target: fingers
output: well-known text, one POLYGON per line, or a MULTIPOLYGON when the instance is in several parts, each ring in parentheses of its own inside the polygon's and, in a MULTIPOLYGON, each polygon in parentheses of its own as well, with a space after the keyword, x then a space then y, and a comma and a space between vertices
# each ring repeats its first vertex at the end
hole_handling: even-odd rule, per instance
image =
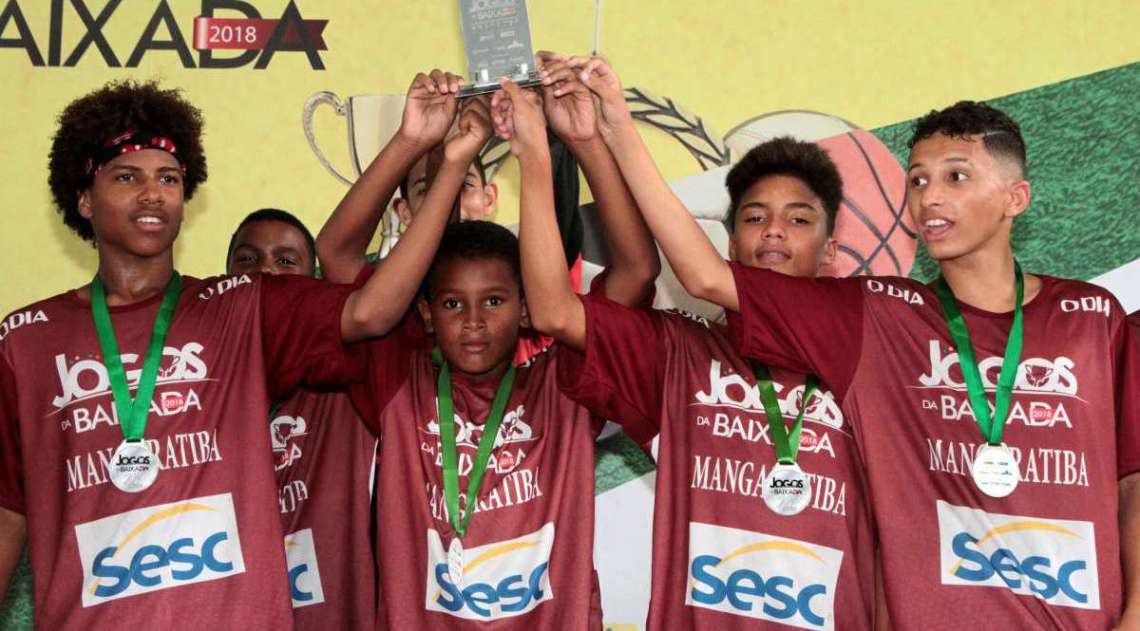
POLYGON ((431 95, 438 95, 457 94, 464 83, 463 77, 450 72, 446 72, 436 68, 426 75, 422 73, 417 74, 409 91, 421 90, 431 95))
POLYGON ((568 58, 564 55, 551 51, 542 50, 537 52, 535 55, 535 59, 537 64, 540 69, 549 63, 557 61, 563 61, 568 58))

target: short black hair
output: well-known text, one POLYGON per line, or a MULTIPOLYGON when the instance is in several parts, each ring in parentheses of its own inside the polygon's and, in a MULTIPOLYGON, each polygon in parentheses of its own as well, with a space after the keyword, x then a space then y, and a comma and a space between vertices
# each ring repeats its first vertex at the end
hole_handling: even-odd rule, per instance
POLYGON ((1026 145, 1019 125, 1007 114, 983 102, 964 100, 942 110, 933 110, 916 121, 908 147, 912 149, 919 142, 936 134, 941 134, 955 138, 968 139, 973 136, 980 136, 985 148, 993 158, 1012 160, 1018 167, 1023 178, 1026 173, 1026 145))
POLYGON ((226 263, 227 267, 236 244, 236 238, 241 230, 246 226, 253 223, 264 221, 276 221, 288 224, 299 230, 304 237, 310 255, 315 264, 316 260, 315 241, 311 232, 300 219, 287 211, 274 208, 262 208, 248 214, 238 225, 231 236, 226 254, 226 263))
POLYGON ((481 220, 472 220, 452 223, 447 226, 442 236, 437 252, 423 284, 422 292, 424 296, 430 299, 433 285, 438 270, 445 263, 455 260, 500 260, 506 263, 519 285, 520 295, 522 295, 521 269, 518 238, 507 228, 497 223, 481 220))
POLYGON ((183 97, 178 89, 162 89, 156 81, 141 82, 127 81, 111 81, 102 87, 71 102, 60 114, 49 157, 49 186, 57 209, 62 215, 65 224, 85 240, 94 242, 95 233, 90 221, 79 214, 78 203, 80 193, 91 186, 94 176, 87 169, 88 160, 111 139, 128 131, 144 131, 169 138, 177 149, 176 157, 186 167, 183 182, 183 196, 187 201, 192 198, 198 186, 207 180, 207 166, 201 139, 204 123, 200 110, 183 97))
MULTIPOLYGON (((487 183, 485 166, 481 155, 477 153, 472 161, 476 168, 478 174, 483 185, 487 183)), ((409 200, 409 195, 410 183, 409 179, 410 171, 405 173, 399 184, 399 189, 400 197, 405 200, 409 200)))
POLYGON ((826 224, 828 236, 833 233, 837 216, 843 197, 843 183, 837 167, 825 150, 813 142, 802 141, 788 136, 783 136, 766 141, 752 148, 729 172, 726 178, 726 184, 731 200, 725 223, 730 233, 734 232, 736 213, 746 192, 759 180, 772 175, 783 175, 798 178, 822 201, 827 220, 826 224))

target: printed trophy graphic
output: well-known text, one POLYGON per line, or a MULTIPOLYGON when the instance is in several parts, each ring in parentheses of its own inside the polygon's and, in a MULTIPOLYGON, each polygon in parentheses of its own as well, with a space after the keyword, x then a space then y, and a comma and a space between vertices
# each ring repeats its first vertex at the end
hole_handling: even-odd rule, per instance
MULTIPOLYGON (((399 128, 406 99, 406 95, 376 94, 355 95, 343 100, 332 92, 322 91, 310 96, 304 104, 302 116, 303 130, 310 147, 318 160, 332 176, 350 187, 394 135, 399 128), (313 119, 316 112, 322 105, 331 106, 338 116, 344 117, 347 128, 347 149, 352 171, 351 177, 344 175, 336 168, 318 145, 313 128, 313 119)), ((381 223, 380 257, 384 257, 399 238, 399 218, 394 211, 389 210, 381 223)))

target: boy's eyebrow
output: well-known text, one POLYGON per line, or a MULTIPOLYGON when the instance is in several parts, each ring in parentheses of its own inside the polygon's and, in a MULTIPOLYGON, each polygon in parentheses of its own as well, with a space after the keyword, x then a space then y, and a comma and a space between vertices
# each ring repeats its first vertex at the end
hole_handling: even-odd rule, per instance
MULTIPOLYGON (((788 203, 783 206, 784 209, 804 209, 816 211, 820 210, 810 203, 799 201, 794 201, 788 203)), ((756 207, 754 208, 768 209, 769 207, 766 202, 756 201, 741 204, 740 210, 744 210, 750 208, 756 207)))
MULTIPOLYGON (((956 156, 952 156, 943 160, 943 162, 953 162, 970 163, 969 159, 965 157, 956 156)), ((908 172, 916 168, 922 167, 924 165, 921 163, 914 163, 908 166, 907 171, 908 172)))

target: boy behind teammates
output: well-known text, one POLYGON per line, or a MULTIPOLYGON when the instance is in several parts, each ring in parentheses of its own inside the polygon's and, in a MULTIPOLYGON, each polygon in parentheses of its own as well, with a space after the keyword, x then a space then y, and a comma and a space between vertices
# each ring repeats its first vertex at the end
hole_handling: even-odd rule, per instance
MULTIPOLYGON (((873 536, 869 511, 863 498, 864 481, 852 433, 831 393, 812 376, 750 363, 735 351, 722 326, 680 314, 622 307, 599 296, 578 297, 556 281, 566 272, 563 263, 544 255, 555 235, 552 218, 524 205, 521 235, 524 277, 534 326, 585 355, 565 353, 560 370, 564 391, 599 415, 617 421, 640 443, 659 436, 654 523, 652 590, 648 629, 767 629, 791 625, 812 628, 870 629, 874 604, 873 536), (806 472, 781 485, 781 470, 806 472)), ((799 276, 813 276, 836 255, 831 236, 842 195, 842 179, 826 152, 815 145, 781 137, 755 147, 729 172, 731 256, 742 264, 799 276)), ((551 67, 547 83, 578 82, 568 64, 551 67)))
POLYGON ((1083 282, 1020 273, 1010 246, 1011 224, 1029 205, 1030 186, 1025 177, 1025 147, 1018 126, 1006 115, 981 103, 963 102, 920 119, 915 129, 908 171, 908 203, 931 256, 940 261, 943 280, 926 285, 902 278, 804 279, 723 261, 660 177, 634 128, 608 66, 584 59, 577 67, 600 100, 605 136, 655 236, 688 292, 728 308, 738 347, 747 356, 818 374, 832 389, 854 429, 867 472, 881 548, 887 604, 892 624, 901 629, 984 628, 1100 629, 1135 627, 1140 611, 1134 596, 1140 576, 1137 533, 1137 472, 1140 468, 1140 403, 1135 385, 1138 354, 1129 346, 1121 307, 1107 291, 1083 282), (1095 298, 1109 307, 1099 311, 1063 311, 1061 301, 1095 298), (997 391, 992 412, 986 391, 997 391))
MULTIPOLYGON (((295 628, 299 631, 331 629, 364 631, 375 628, 377 590, 371 528, 371 494, 375 468, 376 440, 361 423, 346 393, 328 389, 316 390, 301 388, 273 407, 268 425, 278 488, 278 509, 282 525, 295 628)), ((266 273, 314 276, 317 269, 313 237, 303 223, 290 213, 277 209, 262 209, 245 216, 232 236, 227 253, 227 273, 232 275, 266 273)))

